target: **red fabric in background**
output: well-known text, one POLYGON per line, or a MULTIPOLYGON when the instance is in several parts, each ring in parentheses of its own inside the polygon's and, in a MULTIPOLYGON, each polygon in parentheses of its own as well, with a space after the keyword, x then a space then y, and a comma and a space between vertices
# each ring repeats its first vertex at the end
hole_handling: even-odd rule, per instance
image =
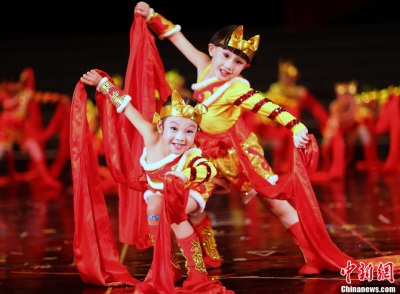
MULTIPOLYGON (((130 54, 125 79, 125 93, 129 94, 132 98, 131 103, 148 121, 152 121, 154 113, 160 110, 167 98, 172 92, 168 84, 165 79, 165 71, 155 43, 153 34, 148 30, 146 22, 143 17, 135 16, 130 33, 130 54), (156 98, 156 89, 160 98, 156 98)), ((125 185, 119 185, 119 237, 121 242, 134 245, 140 249, 148 248, 151 244, 148 235, 147 219, 146 214, 146 205, 142 197, 142 193, 128 189, 125 185)), ((126 133, 130 148, 130 153, 135 163, 134 169, 137 174, 141 169, 139 159, 143 150, 143 140, 141 136, 125 116, 120 115, 120 124, 126 133)))
POLYGON ((309 178, 317 168, 319 151, 315 138, 311 135, 311 141, 305 149, 294 148, 293 179, 293 195, 300 222, 303 232, 319 263, 324 269, 335 272, 339 272, 342 268, 346 267, 347 261, 352 261, 354 264, 354 259, 342 252, 332 241, 327 230, 313 189, 309 178))
POLYGON ((388 133, 390 134, 390 140, 389 151, 386 159, 384 165, 383 169, 385 172, 398 173, 400 172, 399 161, 400 163, 400 154, 399 150, 400 146, 400 98, 397 94, 393 93, 389 98, 387 102, 383 105, 381 110, 377 121, 375 127, 375 133, 378 135, 382 135, 388 133))
MULTIPOLYGON (((74 251, 76 264, 84 283, 106 286, 111 286, 124 284, 135 285, 141 282, 132 277, 124 266, 120 263, 117 248, 113 236, 103 193, 99 186, 100 179, 97 168, 98 163, 94 155, 86 114, 86 92, 83 83, 79 82, 75 89, 71 110, 70 135, 71 160, 74 186, 74 204, 75 222, 74 251)), ((142 171, 139 161, 143 148, 143 141, 138 132, 123 115, 117 113, 113 105, 100 94, 96 92, 96 99, 103 135, 107 165, 115 181, 119 183, 120 238, 123 243, 136 244, 138 248, 146 248, 151 244, 147 235, 146 207, 141 192, 132 192, 131 189, 142 190, 140 177, 142 171)), ((147 28, 145 20, 141 17, 135 17, 131 30, 131 48, 125 82, 125 92, 133 98, 131 102, 148 120, 172 92, 165 79, 165 72, 154 43, 154 37, 147 28), (159 94, 160 99, 156 101, 156 88, 159 94)), ((103 76, 109 76, 103 72, 98 71, 103 76)))
POLYGON ((97 168, 97 159, 94 155, 90 132, 86 115, 86 103, 87 97, 83 82, 79 82, 75 88, 71 111, 70 138, 71 161, 72 169, 74 192, 74 219, 75 223, 74 244, 74 253, 76 265, 83 281, 88 284, 92 284, 104 286, 112 286, 126 284, 134 285, 140 282, 131 276, 127 270, 119 261, 119 256, 112 232, 106 204, 103 193, 99 185, 100 179, 97 168))
POLYGON ((301 226, 304 234, 319 262, 324 268, 330 271, 340 271, 341 268, 346 266, 347 261, 354 261, 351 257, 342 252, 332 241, 328 233, 313 189, 309 178, 314 172, 318 166, 319 149, 314 136, 309 134, 310 142, 305 149, 293 148, 293 168, 292 173, 288 179, 273 185, 265 185, 266 181, 256 173, 245 155, 241 153, 241 147, 232 134, 232 140, 238 153, 239 160, 243 166, 252 182, 253 188, 262 196, 273 199, 294 199, 301 226))
POLYGON ((189 195, 189 190, 184 188, 182 180, 172 175, 170 175, 165 177, 164 188, 164 194, 162 208, 157 233, 155 237, 155 244, 153 254, 153 260, 151 269, 144 283, 138 285, 137 290, 140 293, 156 293, 163 294, 178 293, 180 292, 175 290, 171 272, 171 223, 180 223, 188 218, 184 208, 186 208, 189 195))

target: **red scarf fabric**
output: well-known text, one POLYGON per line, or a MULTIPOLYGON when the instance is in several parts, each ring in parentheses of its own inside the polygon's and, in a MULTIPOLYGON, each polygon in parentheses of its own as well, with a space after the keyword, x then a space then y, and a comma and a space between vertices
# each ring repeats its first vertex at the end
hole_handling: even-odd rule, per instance
POLYGON ((139 293, 154 294, 161 294, 180 293, 174 289, 174 283, 172 279, 172 274, 170 274, 171 252, 171 223, 180 223, 188 218, 185 210, 189 195, 189 189, 185 189, 182 180, 172 175, 165 176, 164 187, 164 194, 162 208, 159 221, 158 230, 155 239, 155 244, 153 254, 153 260, 151 269, 144 282, 136 287, 136 291, 139 293))
POLYGON ((400 96, 394 93, 391 94, 387 102, 383 105, 381 110, 377 121, 375 127, 375 131, 377 135, 382 135, 388 133, 390 134, 390 142, 388 155, 385 161, 383 168, 385 172, 399 173, 400 169, 399 165, 400 157, 399 149, 400 145, 400 96))
POLYGON ((309 135, 311 141, 305 149, 294 148, 292 173, 287 179, 280 181, 275 185, 271 185, 261 176, 255 171, 240 144, 243 140, 243 130, 237 127, 233 127, 225 133, 218 136, 213 135, 203 134, 199 145, 204 151, 203 153, 210 156, 219 154, 219 150, 215 146, 220 144, 221 140, 227 144, 232 145, 236 150, 240 164, 246 172, 248 178, 251 179, 252 187, 262 196, 272 199, 278 199, 283 200, 294 199, 300 222, 302 228, 307 240, 317 256, 320 263, 325 269, 332 271, 340 271, 341 268, 346 266, 347 261, 354 261, 352 258, 342 252, 332 241, 326 229, 319 206, 309 179, 316 169, 318 164, 319 150, 317 143, 313 135, 309 135))
MULTIPOLYGON (((103 193, 99 185, 100 179, 97 168, 97 158, 95 158, 88 124, 86 114, 86 93, 83 82, 79 82, 75 89, 72 103, 70 127, 71 131, 70 142, 71 158, 74 192, 74 219, 75 223, 74 244, 74 250, 75 262, 82 279, 85 283, 106 286, 112 286, 126 284, 135 285, 140 282, 133 278, 126 269, 119 261, 119 254, 112 234, 110 222, 103 193)), ((140 187, 139 182, 133 182, 131 186, 140 187)), ((99 106, 106 101, 99 99, 99 106)))
MULTIPOLYGON (((129 94, 132 98, 131 104, 149 121, 152 121, 154 112, 158 112, 167 98, 172 92, 168 84, 165 79, 165 73, 163 65, 156 46, 153 34, 148 30, 146 22, 143 17, 136 15, 130 33, 130 52, 125 79, 125 93, 129 94)), ((147 219, 146 214, 146 206, 141 193, 131 190, 125 185, 119 185, 119 239, 123 242, 128 244, 135 245, 139 249, 145 249, 151 245, 148 235, 147 219)), ((132 170, 126 170, 126 172, 134 171, 139 174, 142 169, 138 163, 144 147, 142 137, 125 116, 121 115, 120 123, 127 135, 130 151, 135 163, 132 170)))
MULTIPOLYGON (((97 168, 97 159, 94 155, 86 114, 86 93, 83 83, 79 82, 76 86, 71 108, 70 133, 70 144, 74 191, 75 232, 74 239, 74 251, 76 264, 84 283, 106 286, 111 286, 124 284, 135 285, 140 282, 133 278, 119 260, 119 256, 112 233, 103 193, 98 184, 100 180, 97 168)), ((123 115, 117 114, 112 103, 104 99, 100 93, 96 93, 96 99, 103 135, 107 165, 114 179, 119 185, 120 238, 123 243, 136 244, 138 248, 147 248, 150 244, 147 232, 146 208, 141 191, 143 178, 138 177, 143 173, 139 163, 139 158, 143 149, 143 141, 138 132, 123 115)), ((133 98, 131 102, 148 120, 172 92, 165 79, 165 72, 154 43, 154 37, 147 28, 145 20, 141 17, 135 17, 130 33, 131 47, 125 82, 125 92, 133 98), (155 99, 157 88, 160 99, 155 99)), ((98 71, 103 76, 108 76, 104 72, 98 71)))
MULTIPOLYGON (((324 269, 337 272, 350 261, 354 262, 354 259, 342 252, 332 241, 328 233, 313 189, 309 178, 314 172, 318 166, 319 149, 316 141, 314 135, 308 135, 311 140, 305 149, 294 148, 293 163, 292 173, 288 179, 275 185, 265 185, 266 181, 254 171, 243 152, 238 152, 239 160, 248 174, 248 176, 252 181, 252 185, 259 194, 265 197, 275 199, 294 199, 301 226, 304 234, 320 264, 324 269)), ((239 143, 231 137, 236 150, 241 150, 239 143)))

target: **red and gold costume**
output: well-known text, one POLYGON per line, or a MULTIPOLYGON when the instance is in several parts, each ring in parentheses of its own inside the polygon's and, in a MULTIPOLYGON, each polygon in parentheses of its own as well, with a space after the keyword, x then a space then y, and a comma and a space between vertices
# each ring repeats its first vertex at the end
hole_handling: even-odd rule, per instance
MULTIPOLYGON (((303 86, 295 84, 299 78, 299 74, 298 70, 292 62, 288 61, 279 61, 279 78, 277 82, 271 84, 267 92, 263 94, 274 102, 274 103, 283 107, 294 116, 300 119, 304 109, 308 109, 317 122, 320 133, 324 129, 328 116, 328 112, 325 108, 309 90, 303 86)), ((273 165, 274 169, 277 173, 290 171, 292 163, 292 158, 293 140, 290 132, 286 131, 279 123, 272 121, 264 116, 256 116, 250 112, 245 112, 246 118, 246 122, 249 126, 260 138, 261 145, 272 143, 273 153, 273 165)))
POLYGON ((203 152, 216 167, 218 172, 217 176, 225 178, 241 192, 247 202, 249 193, 254 187, 242 168, 251 168, 271 184, 275 183, 278 178, 265 159, 262 147, 258 143, 256 135, 249 131, 240 116, 243 108, 267 117, 278 122, 296 134, 305 127, 302 123, 282 107, 275 104, 250 87, 248 81, 241 77, 234 78, 226 82, 213 78, 202 80, 210 67, 208 67, 199 78, 198 82, 191 87, 195 91, 193 97, 208 107, 208 112, 204 115, 200 126, 203 132, 199 134, 196 139, 203 152), (244 154, 247 159, 246 167, 241 166, 238 162, 238 153, 244 154), (241 146, 239 151, 235 146, 233 141, 241 146))
POLYGON ((256 152, 262 150, 255 137, 247 128, 240 116, 242 107, 281 123, 295 134, 306 128, 302 123, 284 109, 250 88, 248 82, 239 76, 226 82, 222 82, 214 78, 202 80, 209 67, 199 78, 199 82, 191 87, 195 90, 193 97, 208 107, 208 112, 202 118, 201 127, 203 131, 196 139, 203 152, 216 167, 218 172, 217 176, 224 177, 237 189, 242 192, 244 202, 248 201, 257 193, 267 198, 285 200, 293 198, 296 204, 300 221, 289 227, 288 231, 302 249, 307 263, 298 273, 303 274, 315 274, 325 270, 337 271, 351 258, 339 250, 332 242, 327 231, 319 210, 312 207, 319 207, 308 177, 315 169, 318 162, 318 147, 314 137, 304 151, 294 147, 294 166, 291 177, 285 181, 275 183, 278 177, 272 171, 261 152, 256 152))
MULTIPOLYGON (((257 113, 276 121, 290 130, 295 135, 306 127, 300 121, 281 107, 251 88, 246 80, 241 77, 236 77, 227 81, 219 81, 216 77, 203 80, 210 66, 200 76, 197 84, 191 86, 195 92, 193 97, 208 107, 208 112, 204 116, 200 125, 203 131, 196 139, 203 152, 216 167, 218 172, 218 176, 224 177, 241 192, 245 203, 257 194, 270 199, 294 199, 300 221, 293 224, 287 230, 303 250, 307 264, 300 269, 299 274, 317 274, 325 269, 333 271, 337 271, 351 258, 339 250, 330 239, 319 210, 315 209, 318 205, 309 178, 317 166, 318 160, 318 147, 314 137, 310 135, 311 141, 303 151, 294 147, 294 162, 291 176, 287 180, 276 183, 277 177, 271 170, 262 153, 262 149, 255 137, 247 128, 240 116, 242 108, 257 113)), ((232 38, 239 43, 231 45, 243 52, 249 48, 258 49, 252 45, 259 39, 254 37, 247 41, 242 39, 243 26, 232 32, 232 38)), ((250 63, 252 54, 249 54, 250 63)))
MULTIPOLYGON (((174 287, 173 278, 168 269, 171 263, 170 254, 170 227, 172 223, 178 223, 187 220, 185 209, 189 195, 189 191, 178 178, 168 175, 164 182, 164 204, 161 211, 154 251, 153 269, 149 285, 132 277, 120 261, 109 221, 106 204, 102 192, 98 186, 99 179, 86 116, 86 94, 84 84, 80 81, 75 89, 71 113, 71 161, 73 174, 75 227, 74 250, 76 264, 83 281, 87 283, 110 287, 129 284, 138 287, 134 290, 140 293, 227 293, 232 293, 215 280, 210 280, 206 274, 204 265, 201 261, 199 244, 194 233, 186 238, 177 240, 181 250, 187 261, 188 277, 183 284, 183 289, 174 287)), ((137 163, 138 150, 143 151, 143 143, 129 127, 130 123, 126 118, 117 114, 109 100, 105 100, 102 94, 96 93, 96 101, 99 108, 100 119, 103 132, 107 164, 114 178, 119 184, 120 222, 124 223, 122 236, 133 238, 130 242, 142 248, 149 246, 150 239, 143 240, 143 228, 148 228, 143 197, 128 192, 132 189, 142 192, 145 178, 141 177, 142 169, 137 163)), ((305 150, 295 149, 294 164, 295 169, 292 175, 292 180, 283 186, 278 185, 267 187, 271 194, 283 195, 281 199, 287 199, 296 194, 295 201, 303 229, 320 265, 329 270, 338 271, 351 258, 341 252, 330 240, 308 177, 315 169, 318 158, 318 148, 314 137, 305 150)), ((149 120, 156 110, 155 88, 159 93, 162 102, 171 92, 164 80, 165 75, 158 53, 154 45, 154 38, 147 30, 146 25, 141 17, 136 17, 131 30, 131 49, 126 78, 126 93, 135 98, 131 103, 149 120)), ((234 131, 228 129, 228 143, 234 146, 240 160, 251 176, 257 178, 261 177, 249 168, 248 160, 239 144, 239 140, 234 131)), ((287 125, 295 132, 304 127, 291 117, 286 120, 279 116, 284 110, 273 107, 266 107, 270 114, 287 125)), ((267 106, 269 102, 261 100, 253 106, 254 110, 267 106)), ((240 104, 252 95, 241 95, 240 104)), ((238 119, 232 122, 232 126, 238 125, 238 119)), ((261 184, 265 187, 266 180, 262 179, 261 184)), ((107 74, 99 71, 103 76, 107 74)), ((209 108, 214 109, 210 103, 209 108)), ((263 189, 257 185, 257 189, 263 189)))
POLYGON ((146 148, 144 148, 143 153, 140 159, 140 163, 146 174, 147 182, 146 186, 147 190, 144 194, 145 202, 150 194, 163 194, 164 180, 165 174, 170 171, 178 171, 183 173, 189 180, 184 189, 190 189, 189 197, 191 197, 199 204, 199 210, 196 212, 201 212, 204 210, 206 202, 212 193, 213 187, 212 180, 216 174, 216 170, 214 166, 201 156, 202 151, 194 146, 181 155, 172 154, 155 163, 148 164, 146 161, 146 148))
POLYGON ((161 40, 172 35, 173 34, 181 30, 181 26, 173 24, 172 22, 168 20, 160 14, 154 11, 154 9, 150 8, 150 12, 147 21, 148 26, 154 31, 161 40))
MULTIPOLYGON (((184 293, 232 293, 215 280, 211 280, 206 273, 200 245, 195 232, 186 238, 176 239, 185 258, 188 275, 181 288, 175 288, 171 268, 171 249, 170 234, 171 224, 180 223, 188 219, 185 211, 190 191, 179 178, 168 174, 164 180, 162 209, 160 215, 158 229, 156 233, 152 267, 143 283, 132 277, 120 261, 110 225, 103 193, 98 186, 99 178, 86 115, 86 91, 83 83, 79 82, 75 89, 71 113, 71 160, 73 175, 74 191, 75 225, 74 252, 77 267, 84 283, 106 286, 133 285, 136 293, 180 293, 180 289, 184 293)), ((112 104, 125 101, 126 97, 122 100, 123 93, 118 92, 115 99, 103 99, 113 93, 104 93, 96 92, 96 98, 103 135, 107 165, 115 181, 119 183, 120 241, 135 245, 139 248, 146 248, 151 245, 146 214, 146 204, 142 195, 148 184, 139 161, 140 155, 143 150, 143 139, 126 117, 118 114, 112 104)), ((143 18, 136 16, 131 31, 131 48, 125 83, 125 93, 133 99, 129 102, 149 121, 153 118, 154 112, 161 109, 160 118, 164 115, 160 106, 172 92, 165 80, 165 73, 154 42, 154 38, 148 30, 143 18), (160 98, 156 100, 156 91, 160 98)), ((197 170, 194 166, 186 173, 194 178, 197 170)), ((105 72, 97 71, 104 77, 112 82, 105 72)), ((197 113, 193 107, 193 120, 196 120, 197 113)))
POLYGON ((376 170, 380 161, 377 154, 376 140, 374 132, 374 127, 379 105, 378 101, 368 94, 357 94, 357 83, 354 81, 346 83, 338 83, 334 86, 337 97, 330 105, 330 116, 323 134, 323 139, 321 147, 321 152, 323 160, 324 170, 328 171, 329 178, 343 179, 345 175, 345 171, 346 165, 352 161, 354 152, 355 140, 359 137, 363 145, 366 170, 376 170))
MULTIPOLYGON (((0 157, 4 150, 12 157, 12 146, 17 143, 21 150, 29 153, 30 159, 34 162, 40 177, 53 186, 58 187, 61 185, 53 179, 59 175, 67 160, 69 151, 66 142, 68 139, 68 123, 62 118, 69 115, 70 105, 70 100, 68 96, 57 93, 36 91, 35 86, 33 69, 27 67, 21 74, 19 81, 6 81, 1 84, 0 98, 2 109, 0 120, 0 157), (49 140, 58 129, 59 131, 59 145, 58 154, 49 171, 47 170, 44 146, 45 142, 49 140), (42 115, 40 107, 41 104, 56 104, 57 107, 53 116, 47 126, 43 128, 42 115)), ((13 162, 9 161, 10 172, 15 173, 13 162)))
POLYGON ((380 105, 379 114, 377 118, 374 130, 377 135, 381 135, 389 133, 390 139, 389 152, 382 168, 383 172, 394 173, 400 173, 400 167, 398 163, 400 162, 400 91, 400 87, 396 87, 390 86, 390 87, 375 92, 380 105))

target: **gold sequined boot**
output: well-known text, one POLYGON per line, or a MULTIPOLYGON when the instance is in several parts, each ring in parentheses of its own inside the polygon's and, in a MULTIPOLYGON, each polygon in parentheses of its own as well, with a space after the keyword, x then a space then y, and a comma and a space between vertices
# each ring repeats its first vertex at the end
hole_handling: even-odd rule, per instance
POLYGON ((209 280, 206 268, 204 263, 201 249, 199 241, 195 232, 194 232, 189 236, 182 239, 177 239, 178 244, 181 251, 186 261, 185 264, 187 271, 188 279, 184 282, 187 284, 195 284, 200 281, 209 280))
POLYGON ((182 254, 186 260, 185 266, 186 266, 188 278, 183 282, 183 286, 179 289, 185 293, 216 293, 233 294, 234 292, 226 289, 219 280, 211 280, 209 277, 203 260, 201 248, 196 232, 193 232, 190 236, 180 239, 177 238, 177 241, 182 254))
POLYGON ((204 219, 200 223, 193 225, 193 229, 194 229, 199 239, 202 251, 203 257, 204 262, 207 269, 210 268, 215 268, 221 266, 221 258, 218 252, 216 243, 213 231, 209 217, 206 215, 204 219))

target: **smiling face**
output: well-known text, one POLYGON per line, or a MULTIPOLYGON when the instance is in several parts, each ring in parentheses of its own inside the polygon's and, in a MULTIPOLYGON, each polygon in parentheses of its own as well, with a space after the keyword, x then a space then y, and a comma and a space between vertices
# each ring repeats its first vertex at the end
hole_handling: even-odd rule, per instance
POLYGON ((173 153, 178 155, 183 153, 192 147, 194 143, 194 140, 198 130, 198 126, 196 122, 188 118, 182 117, 171 116, 165 118, 164 122, 158 121, 158 129, 162 135, 162 139, 165 147, 165 154, 173 153))
POLYGON ((217 78, 222 81, 227 81, 235 77, 239 76, 242 70, 250 66, 245 59, 237 55, 228 49, 224 49, 213 44, 209 44, 209 53, 212 58, 211 63, 210 73, 217 78))

